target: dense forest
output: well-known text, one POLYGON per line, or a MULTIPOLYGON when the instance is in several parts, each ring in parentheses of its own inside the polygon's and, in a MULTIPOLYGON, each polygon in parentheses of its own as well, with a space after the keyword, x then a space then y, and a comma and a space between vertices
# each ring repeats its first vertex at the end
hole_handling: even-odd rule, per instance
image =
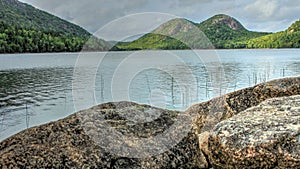
POLYGON ((70 52, 75 51, 80 51, 86 41, 86 39, 81 38, 77 37, 73 37, 66 35, 61 35, 55 32, 45 32, 28 29, 20 28, 12 26, 8 26, 0 22, 0 53, 11 53, 15 52, 19 53, 26 52, 59 52, 66 51, 70 52))
POLYGON ((197 25, 201 31, 203 31, 213 44, 216 48, 220 49, 225 48, 231 48, 228 44, 245 40, 249 40, 254 38, 261 37, 265 35, 268 35, 270 33, 260 32, 256 32, 247 30, 240 22, 233 18, 229 16, 221 14, 212 17, 201 23, 197 25))
POLYGON ((96 50, 101 51, 110 49, 104 41, 96 38, 82 37, 68 35, 64 35, 56 32, 45 32, 37 30, 21 28, 14 26, 10 26, 0 23, 0 53, 18 53, 29 52, 33 53, 40 52, 77 52, 83 50, 89 50, 87 51, 96 50))
POLYGON ((91 34, 87 31, 79 26, 71 23, 53 15, 38 9, 32 6, 25 3, 20 2, 16 0, 0 0, 0 22, 3 24, 8 25, 13 27, 17 27, 27 29, 31 29, 46 32, 55 32, 59 34, 75 36, 88 38, 91 34))
POLYGON ((138 40, 134 41, 134 43, 130 42, 120 42, 115 46, 117 46, 117 50, 136 50, 153 49, 171 50, 174 49, 189 49, 189 47, 184 43, 178 40, 171 37, 166 36, 158 34, 149 33, 149 34, 144 35, 143 38, 139 38, 138 40))
POLYGON ((300 21, 297 21, 291 25, 287 30, 280 32, 257 38, 250 39, 250 40, 232 43, 231 43, 229 47, 232 48, 281 48, 300 48, 300 21))

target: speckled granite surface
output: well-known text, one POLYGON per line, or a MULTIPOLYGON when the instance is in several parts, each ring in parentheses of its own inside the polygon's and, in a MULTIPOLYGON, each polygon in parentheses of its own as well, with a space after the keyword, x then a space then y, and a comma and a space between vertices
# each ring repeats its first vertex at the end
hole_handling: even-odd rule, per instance
POLYGON ((251 107, 256 106, 260 103, 268 99, 273 98, 286 96, 299 95, 300 93, 300 77, 296 77, 294 78, 287 78, 275 80, 260 84, 247 88, 230 93, 220 97, 215 98, 203 103, 196 104, 192 106, 186 111, 193 115, 193 131, 198 137, 199 144, 201 157, 206 157, 206 162, 202 162, 203 165, 200 167, 206 168, 211 166, 211 164, 207 157, 209 156, 208 147, 208 135, 213 129, 215 125, 224 120, 230 118, 247 109, 251 107))
POLYGON ((159 109, 146 105, 140 105, 130 102, 119 102, 102 104, 79 112, 64 119, 36 127, 28 129, 7 139, 0 143, 0 168, 21 168, 25 167, 34 168, 163 168, 180 166, 184 168, 190 168, 199 165, 197 139, 196 135, 190 132, 191 122, 189 126, 183 126, 177 125, 178 130, 172 130, 168 132, 174 134, 183 129, 187 131, 182 139, 176 140, 169 139, 168 137, 159 137, 160 141, 165 141, 164 145, 171 145, 161 153, 151 154, 147 149, 161 148, 156 139, 152 139, 148 140, 147 144, 140 144, 139 140, 145 141, 143 138, 152 138, 162 133, 175 123, 179 119, 186 115, 182 112, 159 109), (129 118, 125 118, 123 113, 130 113, 131 115, 135 113, 146 113, 141 116, 138 114, 129 118), (156 117, 150 117, 149 112, 156 117), (148 118, 155 118, 152 122, 148 118), (144 122, 138 124, 136 120, 144 122), (145 152, 139 150, 144 147, 145 152), (104 129, 108 126, 108 131, 104 129), (115 130, 115 133, 109 132, 115 130), (116 136, 118 134, 124 137, 116 136), (173 145, 169 143, 173 141, 173 145))
POLYGON ((220 122, 209 135, 208 144, 209 159, 214 168, 300 168, 300 95, 295 96, 278 98, 268 100, 252 108, 250 108, 231 118, 220 122))
POLYGON ((74 114, 64 119, 28 129, 17 134, 5 140, 0 143, 0 168, 112 168, 210 168, 213 164, 209 160, 208 137, 216 124, 233 116, 270 98, 295 95, 300 95, 300 77, 276 80, 237 91, 211 100, 207 102, 197 104, 190 107, 187 111, 182 112, 158 109, 150 106, 137 104, 128 102, 108 103, 95 106, 94 107, 74 114), (159 136, 164 133, 169 133, 160 138, 159 136), (114 133, 110 131, 117 131, 117 134, 114 133), (110 126, 108 131, 106 126, 110 126), (120 133, 125 137, 120 137, 120 133), (159 139, 155 141, 157 135, 159 139), (150 144, 141 144, 145 142, 150 144))

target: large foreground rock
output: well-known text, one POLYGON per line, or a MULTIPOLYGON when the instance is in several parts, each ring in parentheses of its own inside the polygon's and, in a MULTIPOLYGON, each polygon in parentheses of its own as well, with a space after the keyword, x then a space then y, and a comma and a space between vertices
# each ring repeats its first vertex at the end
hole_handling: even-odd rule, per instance
POLYGON ((268 100, 255 107, 248 109, 234 117, 219 123, 209 135, 208 145, 209 159, 214 168, 300 168, 300 95, 296 96, 279 98, 268 100))
POLYGON ((300 94, 300 78, 288 78, 286 79, 276 80, 234 92, 211 100, 206 102, 194 105, 184 112, 165 110, 156 108, 146 105, 140 105, 130 102, 108 103, 95 106, 89 109, 78 112, 64 119, 28 129, 17 134, 5 140, 0 143, 0 168, 23 168, 26 166, 30 168, 208 168, 212 165, 209 160, 208 139, 209 134, 216 124, 237 114, 270 98, 295 95, 300 94))
POLYGON ((176 167, 191 168, 199 165, 198 143, 196 135, 190 132, 191 126, 191 120, 186 122, 185 114, 178 111, 173 111, 156 108, 146 105, 140 105, 130 102, 119 102, 102 104, 79 112, 64 119, 28 129, 7 139, 0 143, 0 168, 23 168, 26 166, 32 168, 161 168, 176 167))
MULTIPOLYGON (((198 136, 201 158, 209 156, 208 145, 208 138, 209 134, 215 126, 217 124, 222 121, 232 117, 249 108, 255 106, 264 101, 271 98, 298 95, 300 94, 300 77, 296 77, 294 78, 287 78, 275 80, 257 85, 230 93, 220 97, 215 98, 203 103, 196 104, 190 107, 186 112, 193 115, 193 126, 192 131, 198 136)), ((212 167, 210 161, 206 158, 206 162, 202 162, 202 168, 212 167)))

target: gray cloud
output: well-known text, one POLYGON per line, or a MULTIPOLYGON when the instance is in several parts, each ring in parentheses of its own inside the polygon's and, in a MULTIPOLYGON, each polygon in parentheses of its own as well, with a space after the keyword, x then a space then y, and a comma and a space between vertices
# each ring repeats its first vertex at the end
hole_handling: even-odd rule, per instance
MULTIPOLYGON (((131 14, 147 12, 160 12, 190 19, 195 22, 200 22, 218 13, 222 13, 230 15, 236 18, 249 29, 259 31, 266 31, 270 32, 275 31, 279 31, 287 28, 294 21, 299 18, 300 4, 300 0, 229 0, 148 0, 87 0, 83 1, 75 0, 53 0, 49 1, 43 0, 21 0, 24 2, 31 4, 36 7, 47 11, 58 16, 80 25, 89 31, 94 32, 108 23, 114 20, 131 14)), ((147 23, 146 18, 143 22, 147 23)))
POLYGON ((251 3, 245 4, 246 5, 240 9, 242 10, 234 10, 234 14, 239 17, 246 26, 254 30, 267 31, 274 31, 272 32, 280 31, 285 29, 293 22, 298 19, 299 15, 297 14, 300 9, 300 0, 256 0, 251 3))

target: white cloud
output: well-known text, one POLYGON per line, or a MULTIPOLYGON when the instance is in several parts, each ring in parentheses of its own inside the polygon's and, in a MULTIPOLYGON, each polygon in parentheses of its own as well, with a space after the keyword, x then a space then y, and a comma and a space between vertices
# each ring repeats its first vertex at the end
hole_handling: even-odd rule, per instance
POLYGON ((274 0, 256 0, 255 3, 247 5, 244 9, 244 12, 250 14, 248 15, 254 16, 256 15, 259 19, 263 21, 268 19, 273 16, 276 12, 277 10, 278 12, 279 4, 274 0))

